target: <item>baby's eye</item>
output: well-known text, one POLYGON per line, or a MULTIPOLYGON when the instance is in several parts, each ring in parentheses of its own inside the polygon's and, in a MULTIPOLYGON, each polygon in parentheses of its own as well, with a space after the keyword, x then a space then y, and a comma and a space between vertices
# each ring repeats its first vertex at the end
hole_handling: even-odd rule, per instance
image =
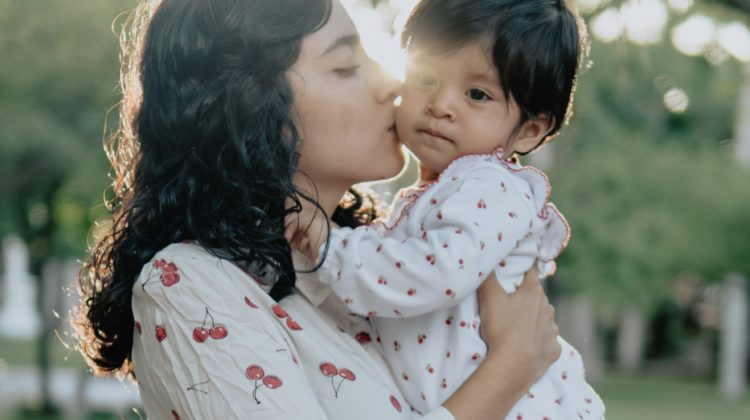
POLYGON ((485 101, 493 99, 487 94, 487 93, 480 89, 474 88, 472 88, 466 92, 466 95, 471 99, 475 101, 485 101))

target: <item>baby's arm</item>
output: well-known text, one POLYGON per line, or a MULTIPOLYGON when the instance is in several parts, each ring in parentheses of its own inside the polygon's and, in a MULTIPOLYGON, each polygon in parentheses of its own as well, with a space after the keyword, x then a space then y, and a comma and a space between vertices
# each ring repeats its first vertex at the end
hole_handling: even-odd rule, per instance
POLYGON ((407 238, 395 238, 391 231, 375 227, 345 228, 332 231, 329 251, 320 270, 319 280, 330 285, 352 311, 358 314, 389 317, 402 316, 415 316, 454 305, 476 290, 485 278, 517 245, 528 233, 533 213, 524 195, 515 190, 508 173, 498 168, 484 166, 473 170, 460 179, 445 185, 419 210, 416 205, 409 210, 408 219, 420 218, 422 232, 407 238))

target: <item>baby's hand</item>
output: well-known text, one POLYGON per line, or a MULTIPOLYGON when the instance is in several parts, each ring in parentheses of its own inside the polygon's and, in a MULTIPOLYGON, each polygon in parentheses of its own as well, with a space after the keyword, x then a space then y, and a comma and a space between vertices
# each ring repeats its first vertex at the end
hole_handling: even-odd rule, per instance
POLYGON ((317 262, 319 257, 318 253, 321 246, 326 240, 328 235, 328 226, 323 213, 311 203, 302 201, 302 211, 295 213, 287 215, 284 234, 291 247, 301 252, 313 262, 317 262))

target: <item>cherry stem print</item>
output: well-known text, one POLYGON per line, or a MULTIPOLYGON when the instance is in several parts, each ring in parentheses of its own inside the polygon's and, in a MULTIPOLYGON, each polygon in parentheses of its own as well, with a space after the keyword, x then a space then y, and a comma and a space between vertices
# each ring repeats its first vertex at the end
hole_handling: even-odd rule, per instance
POLYGON ((356 375, 350 370, 346 368, 342 368, 338 369, 333 363, 325 362, 320 365, 320 370, 323 375, 331 377, 331 384, 334 391, 334 396, 337 398, 340 389, 344 381, 353 381, 356 379, 356 375), (336 386, 335 382, 335 376, 339 376, 342 378, 336 386))
POLYGON ((261 385, 265 386, 270 389, 275 389, 281 387, 283 383, 277 376, 271 375, 266 375, 264 369, 258 365, 249 365, 245 371, 245 376, 250 380, 254 381, 253 397, 257 404, 261 404, 261 401, 258 399, 257 392, 261 385))
POLYGON ((187 388, 187 391, 195 391, 201 393, 205 395, 208 395, 208 392, 197 388, 198 386, 208 384, 209 382, 209 380, 205 380, 207 381, 197 383, 192 385, 187 388))
POLYGON ((201 326, 193 329, 193 337, 194 341, 201 343, 205 342, 209 337, 215 340, 219 340, 224 338, 228 335, 228 331, 225 325, 216 323, 208 308, 206 306, 205 311, 204 319, 201 326), (210 316, 211 322, 211 328, 206 328, 207 321, 210 316))
MULTIPOLYGON (((177 266, 172 262, 168 262, 162 258, 153 262, 153 268, 158 270, 158 277, 161 283, 166 287, 170 287, 176 284, 180 281, 180 274, 178 273, 177 266)), ((153 269, 148 278, 142 285, 142 289, 144 292, 147 285, 152 283, 152 281, 157 277, 152 275, 153 269)))

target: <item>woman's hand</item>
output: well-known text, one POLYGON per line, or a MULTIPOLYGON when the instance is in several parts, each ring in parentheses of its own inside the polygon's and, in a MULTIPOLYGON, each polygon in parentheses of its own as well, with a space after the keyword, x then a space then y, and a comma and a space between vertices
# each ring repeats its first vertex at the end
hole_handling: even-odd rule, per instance
POLYGON ((458 420, 468 419, 475 420, 504 418, 513 406, 560 355, 561 349, 557 340, 558 328, 554 321, 554 310, 548 301, 539 281, 538 272, 535 268, 526 273, 523 283, 514 294, 508 295, 498 283, 494 274, 488 277, 478 291, 481 321, 481 334, 488 346, 488 353, 483 363, 443 405, 458 420))
POLYGON ((531 381, 529 385, 536 381, 560 355, 561 348, 557 338, 559 332, 554 320, 555 310, 550 304, 540 283, 537 268, 532 268, 525 276, 522 284, 514 294, 507 294, 502 288, 493 274, 487 278, 478 291, 481 321, 481 334, 488 346, 488 358, 501 350, 505 357, 514 357, 519 365, 529 368, 520 371, 521 377, 531 381))

